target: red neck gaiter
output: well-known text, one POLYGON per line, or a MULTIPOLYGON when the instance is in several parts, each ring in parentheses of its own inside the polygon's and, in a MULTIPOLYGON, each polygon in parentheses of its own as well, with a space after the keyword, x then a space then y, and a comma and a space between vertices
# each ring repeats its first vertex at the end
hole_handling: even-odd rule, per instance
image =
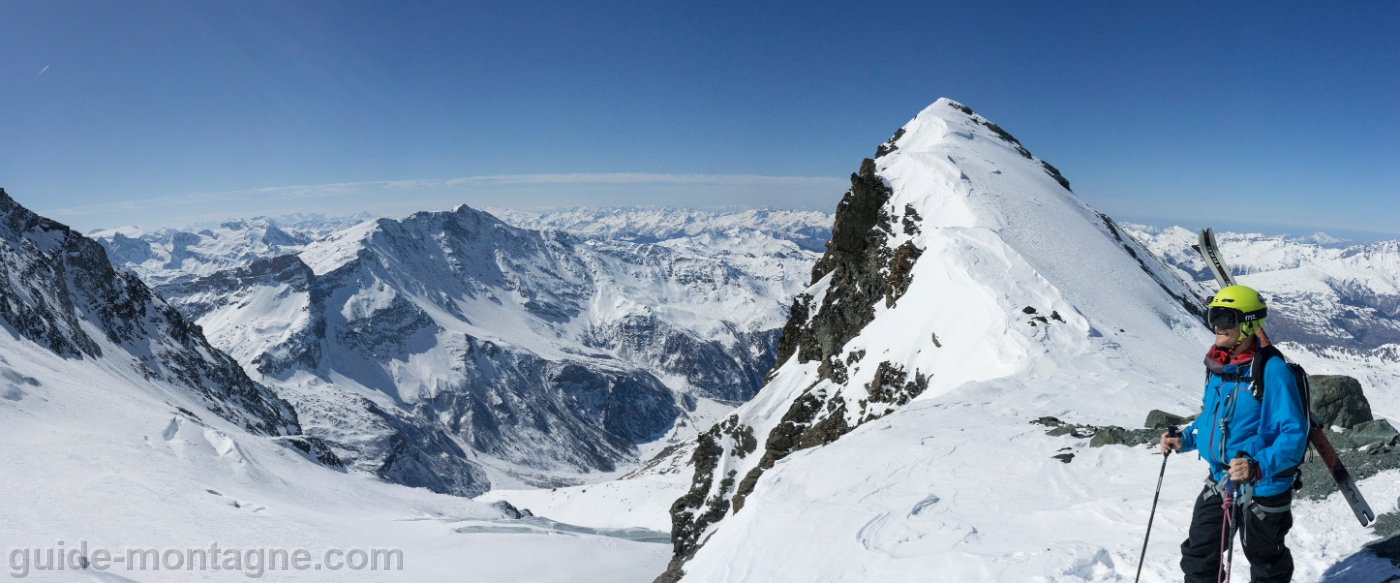
POLYGON ((1223 349, 1213 344, 1207 354, 1207 359, 1214 361, 1222 365, 1236 364, 1247 361, 1252 360, 1258 348, 1258 342, 1257 338, 1251 338, 1249 348, 1231 359, 1230 350, 1223 349))

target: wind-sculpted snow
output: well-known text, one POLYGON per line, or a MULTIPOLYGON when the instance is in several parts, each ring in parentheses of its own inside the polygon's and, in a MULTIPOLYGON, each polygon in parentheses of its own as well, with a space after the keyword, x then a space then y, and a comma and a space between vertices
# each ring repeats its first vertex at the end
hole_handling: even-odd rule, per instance
POLYGON ((298 254, 254 261, 244 266, 162 286, 158 290, 210 332, 211 337, 297 405, 311 434, 325 439, 350 466, 404 483, 462 495, 478 495, 491 481, 520 485, 572 483, 635 463, 642 452, 692 435, 714 410, 699 401, 739 404, 754 395, 774 361, 777 337, 789 302, 816 256, 793 243, 755 231, 708 233, 667 241, 665 245, 582 239, 560 230, 536 231, 511 227, 492 216, 463 206, 451 212, 418 213, 400 221, 383 219, 343 230, 305 246, 298 254), (413 464, 411 473, 390 467, 401 459, 451 460, 413 464))
MULTIPOLYGON (((672 505, 673 562, 657 581, 843 580, 936 581, 1115 580, 1133 577, 1159 462, 1148 448, 1114 445, 1089 449, 1086 436, 1047 433, 1033 422, 1051 416, 1099 426, 1138 427, 1151 409, 1191 414, 1199 407, 1200 358, 1211 340, 1199 316, 1203 291, 1068 190, 1068 180, 1000 127, 959 104, 942 99, 916 116, 861 165, 837 211, 831 241, 785 326, 778 363, 759 395, 696 439, 691 489, 672 505)), ((1324 502, 1295 502, 1295 540, 1336 542, 1294 549, 1300 580, 1316 580, 1329 566, 1357 553, 1368 537, 1334 496, 1324 502)), ((1142 580, 1178 579, 1175 548, 1185 530, 1204 467, 1191 456, 1172 457, 1142 580)), ((1393 471, 1362 482, 1372 501, 1390 509, 1396 490, 1393 471)), ((1393 399, 1394 391, 1381 385, 1377 397, 1393 399)))
POLYGON ((135 277, 113 269, 102 246, 63 225, 37 215, 19 205, 0 188, 0 316, 12 332, 63 357, 86 360, 135 371, 150 382, 177 388, 198 397, 206 408, 256 434, 291 435, 299 432, 296 415, 290 406, 265 387, 251 381, 235 360, 210 346, 198 327, 192 325, 135 277))
MULTIPOLYGON (((1220 233, 1216 236, 1225 259, 1238 275, 1239 282, 1259 289, 1269 304, 1269 331, 1277 340, 1366 350, 1400 342, 1400 241, 1386 241, 1348 247, 1254 234, 1220 233)), ((1129 232, 1186 278, 1194 279, 1207 294, 1215 292, 1216 284, 1197 253, 1189 247, 1197 241, 1195 233, 1180 227, 1161 229, 1134 225, 1129 232)))

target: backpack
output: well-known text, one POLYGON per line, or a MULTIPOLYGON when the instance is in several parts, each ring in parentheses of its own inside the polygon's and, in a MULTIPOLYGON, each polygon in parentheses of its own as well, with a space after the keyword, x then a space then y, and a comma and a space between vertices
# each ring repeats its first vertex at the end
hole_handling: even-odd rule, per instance
MULTIPOLYGON (((1290 360, 1285 356, 1273 344, 1258 349, 1251 365, 1251 385, 1252 393, 1257 402, 1261 402, 1265 388, 1264 377, 1265 367, 1269 359, 1276 357, 1284 360, 1293 375, 1297 384, 1301 401, 1301 409, 1304 415, 1304 423, 1305 431, 1310 431, 1315 427, 1320 427, 1320 422, 1312 415, 1310 392, 1307 373, 1302 366, 1290 360)), ((1298 465, 1278 473, 1282 476, 1292 474, 1294 477, 1293 490, 1298 490, 1302 488, 1301 472, 1298 465)))

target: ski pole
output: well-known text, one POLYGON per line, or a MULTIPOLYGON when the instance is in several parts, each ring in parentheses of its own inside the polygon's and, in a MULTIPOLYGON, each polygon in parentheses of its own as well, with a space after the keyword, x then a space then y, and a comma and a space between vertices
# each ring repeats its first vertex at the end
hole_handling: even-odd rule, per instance
MULTIPOLYGON (((1217 579, 1222 583, 1228 583, 1230 579, 1233 561, 1233 546, 1236 530, 1238 525, 1234 513, 1240 509, 1236 504, 1235 493, 1239 492, 1241 487, 1239 482, 1230 479, 1226 484, 1224 491, 1222 506, 1225 514, 1222 526, 1224 539, 1222 541, 1224 560, 1221 565, 1221 571, 1217 579)), ((1237 459, 1247 459, 1247 453, 1243 451, 1237 451, 1237 459)), ((1241 531, 1241 539, 1246 535, 1241 531)))
MULTIPOLYGON (((1155 517, 1155 513, 1165 472, 1166 463, 1171 451, 1169 448, 1163 455, 1163 459, 1151 509, 1142 551, 1140 556, 1139 565, 1135 579, 1135 583, 1140 579, 1141 572, 1153 521, 1155 517)), ((1178 429, 1174 426, 1168 426, 1167 431, 1167 437, 1175 437, 1179 435, 1178 429)))
POLYGON ((1234 481, 1228 481, 1228 475, 1222 491, 1222 508, 1224 512, 1224 517, 1222 522, 1221 555, 1221 562, 1219 567, 1217 579, 1218 583, 1229 583, 1232 569, 1233 545, 1234 530, 1233 523, 1233 497, 1234 481))

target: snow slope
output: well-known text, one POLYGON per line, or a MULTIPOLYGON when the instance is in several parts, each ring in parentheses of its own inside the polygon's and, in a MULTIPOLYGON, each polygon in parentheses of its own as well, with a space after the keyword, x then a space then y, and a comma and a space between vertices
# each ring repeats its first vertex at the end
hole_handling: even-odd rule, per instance
MULTIPOLYGON (((320 565, 327 550, 397 549, 403 551, 403 570, 272 570, 260 578, 273 581, 341 581, 349 577, 366 581, 647 581, 663 567, 669 546, 602 536, 573 534, 511 520, 501 509, 465 499, 387 483, 369 475, 323 466, 282 439, 250 434, 168 387, 153 385, 133 373, 63 359, 31 343, 0 335, 0 372, 7 381, 0 400, 0 432, 7 452, 0 458, 0 497, 7 501, 0 513, 0 547, 9 559, 17 549, 76 549, 85 540, 90 554, 100 547, 121 558, 128 549, 206 549, 217 543, 226 559, 228 549, 307 549, 320 565)), ((243 579, 258 572, 250 567, 243 574, 211 571, 129 569, 115 562, 102 578, 91 572, 29 570, 26 581, 174 581, 243 579)), ((20 573, 9 561, 7 574, 20 573)))
MULTIPOLYGON (((1045 415, 1079 423, 1137 427, 1151 408, 1190 414, 1199 406, 1200 358, 1209 342, 1193 287, 1071 193, 1057 170, 1035 158, 1005 131, 953 101, 940 100, 915 117, 862 166, 836 213, 833 239, 785 331, 778 368, 760 394, 736 411, 736 423, 718 425, 699 439, 694 487, 673 509, 674 562, 658 581, 871 580, 1043 581, 1123 580, 1133 575, 1159 461, 1148 448, 1119 446, 1088 449, 1083 438, 1049 436, 1033 421, 1045 415), (1075 453, 1068 465, 1051 456, 1075 453)), ((1319 580, 1373 535, 1356 526, 1335 495, 1323 503, 1297 503, 1294 543, 1300 581, 1319 580)), ((1189 454, 1170 463, 1143 581, 1178 580, 1176 548, 1206 468, 1189 454)), ((1378 512, 1393 510, 1399 487, 1394 470, 1360 484, 1378 512)), ((1370 396, 1373 402, 1400 397, 1392 386, 1370 396)))

